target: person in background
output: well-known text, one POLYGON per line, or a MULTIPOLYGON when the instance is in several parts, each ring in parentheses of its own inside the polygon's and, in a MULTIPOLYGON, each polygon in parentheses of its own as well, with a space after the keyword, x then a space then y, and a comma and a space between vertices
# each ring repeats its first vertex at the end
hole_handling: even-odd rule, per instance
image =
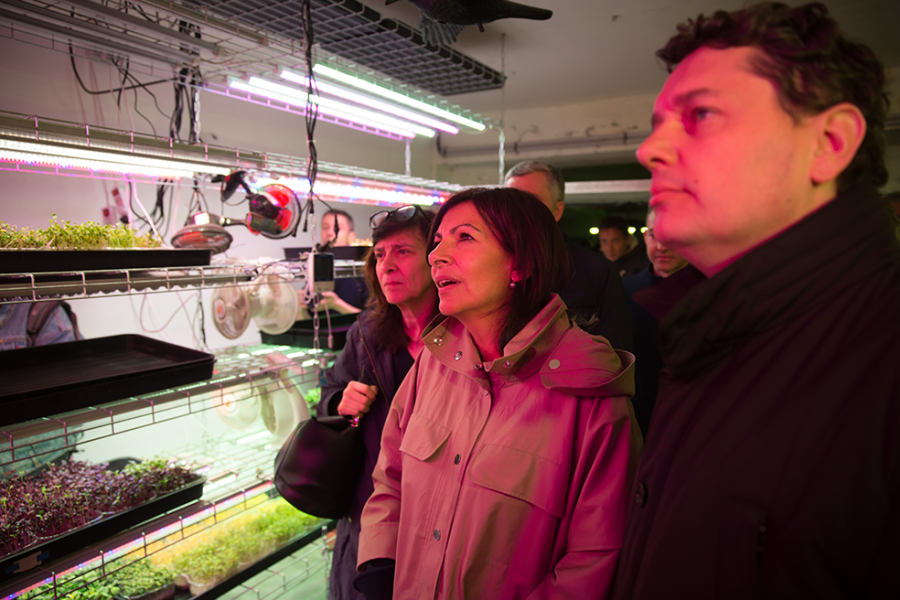
POLYGON ((353 219, 347 212, 340 210, 330 209, 322 216, 321 233, 321 243, 323 248, 328 247, 336 247, 349 246, 356 238, 353 219))
POLYGON ((67 303, 60 301, 8 304, 0 304, 0 350, 7 350, 67 342, 83 339, 78 329, 77 318, 67 303))
POLYGON ((623 282, 626 292, 633 331, 636 361, 635 368, 635 393, 632 399, 636 419, 645 440, 657 394, 660 372, 663 366, 658 336, 659 321, 632 299, 635 293, 648 288, 671 275, 687 265, 687 261, 676 252, 668 248, 657 240, 654 233, 655 212, 651 208, 647 214, 646 229, 643 235, 650 265, 638 274, 625 278, 623 282))
MULTIPOLYGON (((569 265, 569 277, 559 295, 567 307, 570 317, 574 318, 589 333, 606 337, 614 348, 632 351, 632 336, 621 278, 608 260, 564 237, 569 265)), ((564 189, 565 183, 562 174, 553 166, 534 161, 525 161, 513 166, 506 174, 506 185, 533 194, 550 209, 557 223, 561 220, 565 207, 564 189)))
MULTIPOLYGON (((369 292, 364 278, 360 277, 334 279, 334 291, 322 293, 323 301, 319 305, 319 310, 327 309, 335 311, 340 314, 357 314, 365 307, 369 296, 369 292)), ((321 235, 321 245, 324 252, 333 247, 342 247, 351 245, 356 239, 353 218, 346 211, 330 209, 322 216, 321 235)))
POLYGON ((633 355, 613 350, 604 338, 589 335, 572 324, 558 295, 568 273, 564 240, 551 212, 535 196, 512 188, 474 188, 454 194, 440 209, 433 225, 432 276, 438 288, 440 312, 446 317, 426 329, 425 348, 398 391, 384 427, 381 453, 373 475, 375 490, 363 511, 356 585, 369 598, 499 598, 510 600, 532 597, 605 598, 615 568, 628 494, 641 443, 628 398, 633 391, 633 355))
POLYGON ((599 235, 601 251, 606 258, 610 260, 623 278, 635 275, 649 265, 645 251, 641 248, 637 238, 629 233, 626 221, 620 217, 606 217, 601 221, 599 235))
POLYGON ((431 278, 427 255, 429 232, 434 215, 417 207, 408 206, 377 213, 371 217, 374 247, 366 258, 366 276, 373 291, 370 305, 348 332, 346 345, 332 368, 325 372, 326 382, 316 411, 319 416, 360 416, 359 429, 366 451, 365 463, 358 483, 356 496, 347 515, 338 522, 330 580, 329 600, 343 600, 363 598, 351 585, 356 570, 361 511, 373 489, 372 474, 379 452, 383 425, 395 393, 422 346, 421 335, 423 329, 437 314, 437 291, 431 278))
POLYGON ((641 293, 644 307, 654 301, 665 365, 647 444, 637 477, 613 597, 624 600, 667 598, 900 598, 900 320, 894 318, 900 297, 900 248, 893 221, 876 189, 888 181, 884 160, 887 101, 884 69, 870 48, 845 38, 823 4, 762 3, 732 12, 721 11, 685 22, 658 54, 671 70, 652 112, 653 133, 639 147, 638 158, 652 173, 650 206, 655 210, 654 236, 691 264, 641 293))

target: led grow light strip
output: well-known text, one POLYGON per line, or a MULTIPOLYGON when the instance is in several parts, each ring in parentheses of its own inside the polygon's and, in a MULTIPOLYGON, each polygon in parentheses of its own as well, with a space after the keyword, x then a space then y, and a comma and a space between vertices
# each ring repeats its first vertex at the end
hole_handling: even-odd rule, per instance
POLYGON ((314 66, 314 72, 378 95, 439 117, 471 128, 482 132, 486 128, 484 124, 421 101, 361 79, 319 63, 314 66))
POLYGON ((40 156, 43 161, 56 160, 60 162, 75 160, 93 162, 103 166, 116 165, 116 170, 123 172, 131 172, 150 174, 151 169, 168 174, 177 173, 185 173, 190 176, 197 172, 226 175, 230 173, 230 168, 200 163, 151 158, 150 157, 92 150, 87 148, 78 148, 6 139, 0 139, 0 149, 13 153, 27 153, 40 156), (135 171, 120 171, 127 168, 135 171), (140 172, 136 169, 146 169, 140 172))
MULTIPOLYGON (((319 91, 337 96, 346 100, 378 110, 452 134, 458 134, 459 129, 454 126, 408 110, 364 96, 326 82, 318 81, 316 85, 319 91)), ((280 77, 304 87, 308 87, 308 80, 305 76, 297 74, 287 70, 282 70, 280 77)))
MULTIPOLYGON (((414 138, 418 132, 429 137, 434 137, 434 131, 417 125, 354 107, 337 101, 321 98, 314 95, 310 99, 317 104, 321 112, 330 116, 409 138, 414 138)), ((301 108, 305 107, 306 101, 306 93, 301 91, 255 77, 250 77, 250 83, 238 80, 230 80, 228 84, 230 88, 262 96, 301 108)))
POLYGON ((177 170, 167 170, 145 167, 131 166, 115 163, 69 158, 58 156, 0 150, 0 161, 22 163, 55 167, 88 170, 98 172, 110 172, 157 177, 172 178, 193 177, 193 172, 177 170))
MULTIPOLYGON (((327 181, 317 181, 315 191, 320 195, 359 200, 366 200, 391 204, 415 204, 427 206, 443 202, 444 198, 437 195, 418 194, 391 189, 335 183, 327 181)), ((282 178, 277 180, 268 178, 259 178, 254 184, 258 189, 273 183, 285 185, 301 196, 307 194, 309 190, 308 180, 301 178, 282 178)))

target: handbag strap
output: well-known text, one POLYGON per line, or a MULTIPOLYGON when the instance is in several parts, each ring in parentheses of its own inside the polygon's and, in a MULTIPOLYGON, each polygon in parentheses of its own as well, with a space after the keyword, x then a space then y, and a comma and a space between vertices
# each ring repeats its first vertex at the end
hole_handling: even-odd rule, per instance
POLYGON ((358 315, 357 319, 359 323, 359 327, 360 337, 363 343, 364 348, 372 366, 373 372, 379 389, 383 394, 384 387, 381 382, 378 373, 375 362, 366 340, 362 320, 358 315))

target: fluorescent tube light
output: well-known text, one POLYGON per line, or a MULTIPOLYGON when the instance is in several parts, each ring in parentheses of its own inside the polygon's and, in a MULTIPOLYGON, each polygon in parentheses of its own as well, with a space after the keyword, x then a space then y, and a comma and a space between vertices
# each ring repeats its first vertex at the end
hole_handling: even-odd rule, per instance
MULTIPOLYGON (((320 106, 319 111, 324 114, 364 126, 382 130, 403 137, 414 138, 416 134, 408 129, 394 127, 378 122, 371 121, 339 111, 334 110, 328 107, 320 106)), ((228 84, 229 88, 261 96, 297 107, 305 108, 305 95, 303 101, 254 86, 240 80, 230 80, 228 84)))
POLYGON ((361 79, 319 63, 314 66, 314 72, 378 95, 453 122, 481 131, 487 128, 484 124, 421 101, 361 79))
POLYGON ((147 156, 90 149, 5 139, 0 139, 0 148, 4 160, 44 164, 64 167, 168 177, 191 177, 195 172, 226 175, 230 173, 229 168, 201 163, 152 158, 147 156))
MULTIPOLYGON (((423 115, 418 114, 393 105, 376 100, 319 80, 317 84, 318 91, 334 95, 349 101, 364 105, 370 108, 378 110, 430 127, 452 134, 458 134, 459 129, 454 126, 423 115)), ((284 79, 308 88, 308 77, 286 70, 282 70, 280 76, 284 79)))
MULTIPOLYGON (((419 194, 391 189, 360 185, 344 184, 321 180, 316 182, 315 191, 320 195, 357 200, 364 200, 387 204, 413 204, 428 206, 443 202, 444 198, 437 195, 419 194)), ((309 181, 304 178, 285 178, 277 179, 261 178, 256 180, 254 185, 260 188, 272 183, 277 183, 285 185, 301 196, 309 193, 309 181)), ((301 366, 309 366, 306 361, 301 366)), ((313 360, 310 364, 317 362, 313 360)))
MULTIPOLYGON (((309 98, 320 107, 318 109, 328 114, 374 127, 392 131, 406 137, 415 137, 416 134, 432 138, 435 134, 433 130, 405 121, 330 99, 313 95, 309 98)), ((259 94, 274 99, 301 107, 305 106, 307 94, 301 90, 253 76, 247 84, 237 80, 231 80, 228 86, 241 90, 259 94)))

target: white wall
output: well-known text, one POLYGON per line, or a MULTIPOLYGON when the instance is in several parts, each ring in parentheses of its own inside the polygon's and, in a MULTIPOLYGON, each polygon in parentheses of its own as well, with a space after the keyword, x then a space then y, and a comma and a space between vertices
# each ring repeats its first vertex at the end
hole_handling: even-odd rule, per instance
MULTIPOLYGON (((617 163, 622 164, 636 162, 634 154, 639 144, 624 141, 620 144, 589 146, 590 139, 615 134, 639 134, 649 132, 653 105, 656 93, 645 95, 603 99, 560 106, 511 110, 506 112, 505 164, 507 168, 522 160, 542 160, 560 167, 617 163), (557 146, 550 149, 516 150, 515 143, 544 142, 557 146), (574 140, 580 141, 578 147, 565 147, 574 140)), ((495 130, 477 138, 459 137, 442 140, 442 145, 448 149, 446 157, 436 156, 436 179, 467 185, 497 184, 499 174, 499 132, 495 130), (465 155, 455 155, 454 150, 469 149, 465 155)), ((889 96, 892 100, 891 114, 900 114, 900 68, 887 69, 889 96)), ((893 146, 888 151, 886 158, 891 178, 886 190, 900 188, 900 148, 893 146)), ((501 115, 496 113, 485 113, 489 117, 499 123, 501 115)))
MULTIPOLYGON (((134 92, 126 91, 119 109, 112 94, 91 96, 83 92, 74 77, 68 55, 0 38, 0 110, 151 134, 150 125, 134 111, 134 92)), ((116 185, 125 194, 127 185, 99 179, 18 173, 0 169, 0 220, 21 227, 47 227, 51 215, 76 223, 101 220, 101 212, 116 185)), ((206 143, 306 157, 307 153, 303 117, 210 93, 201 92, 201 137, 206 143)), ((196 346, 189 324, 196 308, 197 291, 148 295, 142 320, 138 315, 143 298, 105 297, 72 301, 83 333, 89 337, 143 332, 144 328, 157 329, 174 314, 171 325, 162 332, 147 335, 192 347, 196 346), (183 300, 188 311, 180 310, 183 300)), ((405 143, 320 122, 315 129, 319 160, 398 173, 405 172, 405 143)), ((283 246, 311 246, 311 234, 298 232, 296 239, 272 240, 253 235, 241 227, 231 227, 234 242, 227 256, 283 258, 283 246)), ((174 103, 171 83, 151 87, 165 116, 158 111, 148 93, 138 90, 138 108, 152 123, 159 135, 168 135, 169 119, 174 103)), ((78 58, 77 65, 84 83, 91 89, 105 89, 119 85, 110 67, 78 58)), ((206 333, 210 348, 261 341, 254 324, 240 339, 231 342, 217 333, 209 318, 210 291, 202 292, 207 312, 206 333)), ((432 143, 425 139, 413 142, 411 168, 413 176, 432 177, 432 143)), ((370 237, 367 217, 381 207, 340 203, 339 207, 354 216, 359 237, 370 237)), ((212 212, 240 218, 246 215, 246 206, 221 208, 216 190, 205 190, 212 212)), ((149 211, 155 200, 155 185, 137 184, 137 195, 149 211)), ((179 191, 179 223, 183 223, 191 194, 189 181, 183 183, 179 191)), ((316 210, 319 220, 326 209, 319 205, 316 210)), ((181 134, 187 136, 186 119, 181 134)))

